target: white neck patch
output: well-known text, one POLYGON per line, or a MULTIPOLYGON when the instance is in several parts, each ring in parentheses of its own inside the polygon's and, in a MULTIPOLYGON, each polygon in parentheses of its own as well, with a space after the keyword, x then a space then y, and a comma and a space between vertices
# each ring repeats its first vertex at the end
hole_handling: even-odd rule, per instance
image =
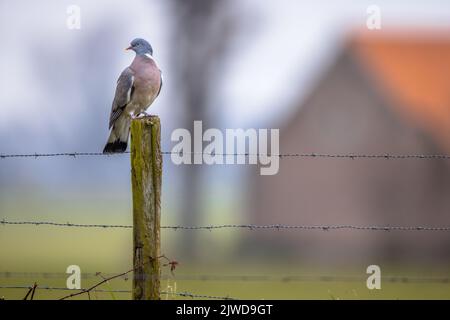
POLYGON ((158 68, 159 68, 157 63, 155 59, 154 60, 153 56, 148 53, 146 53, 145 56, 153 61, 158 68))

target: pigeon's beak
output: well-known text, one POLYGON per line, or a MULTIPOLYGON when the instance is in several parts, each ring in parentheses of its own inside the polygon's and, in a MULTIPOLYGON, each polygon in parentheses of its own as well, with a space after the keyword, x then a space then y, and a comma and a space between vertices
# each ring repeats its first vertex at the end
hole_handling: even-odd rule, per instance
POLYGON ((132 48, 131 44, 130 46, 124 49, 125 51, 133 49, 132 48))

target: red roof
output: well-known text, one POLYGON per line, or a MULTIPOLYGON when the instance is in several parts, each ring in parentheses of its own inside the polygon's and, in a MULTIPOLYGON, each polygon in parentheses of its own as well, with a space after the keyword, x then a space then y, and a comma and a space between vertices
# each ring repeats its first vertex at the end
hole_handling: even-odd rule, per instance
POLYGON ((366 31, 355 34, 351 40, 351 48, 375 78, 377 82, 399 113, 433 136, 440 145, 450 151, 450 32, 402 32, 366 31))

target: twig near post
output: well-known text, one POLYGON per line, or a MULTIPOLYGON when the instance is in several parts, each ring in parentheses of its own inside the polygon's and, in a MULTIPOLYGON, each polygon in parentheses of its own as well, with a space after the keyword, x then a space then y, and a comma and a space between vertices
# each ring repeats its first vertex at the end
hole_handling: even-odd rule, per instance
POLYGON ((120 274, 115 275, 108 278, 105 278, 100 282, 94 285, 87 289, 84 289, 79 292, 67 295, 59 299, 60 300, 65 300, 69 298, 73 297, 87 293, 89 293, 95 289, 99 286, 109 281, 117 278, 122 277, 134 271, 135 271, 134 267, 133 269, 127 271, 120 274))
POLYGON ((33 300, 34 298, 35 292, 37 288, 38 284, 37 286, 37 283, 34 283, 31 294, 31 296, 30 300, 33 300))
POLYGON ((31 294, 31 296, 30 300, 33 300, 36 288, 37 288, 37 284, 36 281, 32 287, 29 287, 29 289, 27 293, 23 299, 23 300, 27 300, 30 294, 31 294))
POLYGON ((131 172, 133 203, 133 264, 135 269, 133 283, 133 300, 160 300, 160 294, 160 236, 160 210, 162 167, 162 156, 160 142, 160 119, 156 116, 149 116, 132 120, 131 128, 131 172))

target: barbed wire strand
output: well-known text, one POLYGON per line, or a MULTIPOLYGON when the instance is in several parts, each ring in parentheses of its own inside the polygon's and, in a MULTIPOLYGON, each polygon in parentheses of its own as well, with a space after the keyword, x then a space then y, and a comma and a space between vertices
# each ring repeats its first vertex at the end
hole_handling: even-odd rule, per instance
MULTIPOLYGON (((160 280, 187 281, 218 282, 225 281, 236 282, 234 281, 245 282, 333 282, 353 282, 366 281, 367 277, 359 275, 271 275, 218 275, 199 274, 195 275, 175 275, 177 276, 162 275, 160 280)), ((450 276, 432 277, 423 277, 396 275, 389 276, 382 276, 383 281, 394 283, 441 283, 445 284, 450 283, 450 276)), ((68 274, 64 273, 36 272, 16 272, 4 271, 0 273, 0 278, 5 279, 29 278, 34 279, 39 278, 50 279, 48 278, 57 279, 66 278, 68 274)), ((98 273, 83 273, 81 279, 98 278, 98 273)), ((108 277, 114 274, 103 274, 104 277, 108 277)), ((107 290, 103 292, 109 292, 107 290)))
POLYGON ((160 294, 173 295, 181 296, 181 297, 200 298, 218 300, 238 300, 238 299, 230 297, 231 296, 215 296, 211 295, 195 294, 188 292, 178 292, 180 293, 174 292, 176 293, 171 292, 161 291, 160 294))
POLYGON ((1 219, 0 224, 5 225, 33 225, 38 226, 45 225, 61 227, 67 227, 90 228, 125 228, 127 229, 134 228, 130 225, 118 225, 96 224, 78 224, 72 223, 66 222, 68 223, 62 223, 47 221, 12 221, 2 220, 1 219))
MULTIPOLYGON (((219 300, 238 300, 227 296, 218 296, 198 294, 187 292, 173 292, 161 291, 160 294, 165 295, 172 295, 184 297, 195 298, 199 298, 219 300)), ((64 291, 78 291, 87 292, 86 289, 80 288, 82 289, 71 289, 63 287, 58 287, 44 286, 38 285, 37 290, 64 291)), ((131 290, 124 290, 118 289, 114 290, 110 289, 96 289, 91 291, 103 293, 131 293, 131 290)), ((1 285, 0 289, 29 289, 33 286, 19 285, 1 285)))
MULTIPOLYGON (((56 287, 38 285, 37 290, 41 289, 44 290, 66 291, 84 291, 88 289, 86 289, 80 288, 82 289, 73 289, 62 287, 56 287)), ((131 290, 124 290, 116 289, 118 290, 104 289, 96 289, 92 291, 110 293, 131 293, 131 290)), ((1 284, 0 289, 27 289, 31 287, 32 286, 20 285, 2 285, 1 284)))
MULTIPOLYGON (((194 152, 189 152, 184 154, 194 155, 225 156, 277 156, 281 158, 328 158, 361 159, 423 159, 427 160, 436 159, 450 159, 450 155, 440 154, 392 154, 388 153, 370 154, 352 154, 354 153, 344 154, 318 153, 284 153, 280 154, 246 153, 216 153, 194 152)), ((79 157, 100 156, 104 156, 108 157, 113 156, 117 156, 130 153, 129 151, 122 153, 106 154, 99 152, 72 152, 50 153, 35 153, 13 154, 0 154, 0 159, 15 158, 31 158, 54 157, 70 157, 75 158, 79 157)), ((182 152, 162 151, 163 155, 183 154, 182 152)))
MULTIPOLYGON (((161 229, 182 230, 206 230, 210 231, 218 229, 244 229, 252 231, 259 230, 318 230, 322 231, 339 230, 381 231, 450 231, 450 226, 369 226, 347 225, 294 225, 276 224, 266 225, 244 224, 223 224, 221 225, 189 226, 175 225, 177 226, 161 226, 161 229)), ((45 225, 61 227, 95 228, 122 228, 129 229, 134 228, 130 225, 95 224, 62 223, 47 221, 9 221, 4 219, 0 221, 0 225, 29 225, 40 226, 45 225)))

